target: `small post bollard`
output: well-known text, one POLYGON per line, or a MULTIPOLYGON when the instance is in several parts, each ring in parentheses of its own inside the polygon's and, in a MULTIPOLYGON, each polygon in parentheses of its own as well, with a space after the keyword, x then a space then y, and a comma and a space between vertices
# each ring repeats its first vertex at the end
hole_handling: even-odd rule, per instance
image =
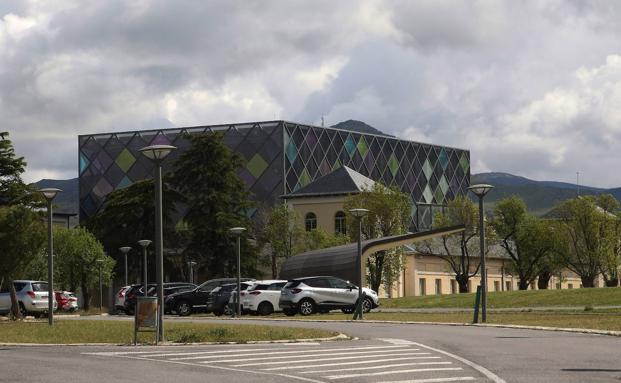
POLYGON ((478 323, 479 313, 479 309, 481 301, 481 295, 482 287, 480 284, 477 288, 475 299, 474 312, 474 316, 473 323, 478 323))
POLYGON ((355 320, 362 319, 362 313, 363 309, 362 304, 365 300, 366 296, 365 292, 363 291, 362 295, 359 300, 358 298, 355 304, 354 313, 352 320, 355 320))

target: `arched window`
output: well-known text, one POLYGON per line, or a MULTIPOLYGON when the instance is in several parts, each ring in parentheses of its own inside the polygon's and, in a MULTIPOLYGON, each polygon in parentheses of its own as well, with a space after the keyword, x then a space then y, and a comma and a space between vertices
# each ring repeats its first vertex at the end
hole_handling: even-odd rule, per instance
POLYGON ((341 234, 345 235, 346 233, 346 216, 344 212, 342 211, 338 211, 335 215, 335 233, 337 234, 341 234))
POLYGON ((311 232, 309 231, 314 230, 317 228, 317 219, 315 214, 311 212, 310 212, 306 214, 305 219, 305 228, 307 232, 311 232))

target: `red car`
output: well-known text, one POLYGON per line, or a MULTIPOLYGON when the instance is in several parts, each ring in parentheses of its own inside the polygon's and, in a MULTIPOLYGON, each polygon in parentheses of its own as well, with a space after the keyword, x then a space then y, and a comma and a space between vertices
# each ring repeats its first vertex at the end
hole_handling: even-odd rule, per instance
POLYGON ((58 303, 58 307, 57 310, 72 312, 78 310, 78 299, 73 292, 65 291, 55 291, 55 298, 58 303))

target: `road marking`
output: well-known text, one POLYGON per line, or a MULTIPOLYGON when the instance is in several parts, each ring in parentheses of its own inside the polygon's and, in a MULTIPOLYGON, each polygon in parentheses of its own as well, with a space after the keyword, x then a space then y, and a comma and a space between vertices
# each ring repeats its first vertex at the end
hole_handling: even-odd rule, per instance
POLYGON ((443 354, 459 361, 475 369, 484 375, 495 383, 505 383, 507 382, 486 368, 457 355, 435 348, 416 342, 399 339, 377 339, 382 340, 392 344, 399 345, 406 345, 404 344, 414 345, 425 348, 443 354))
MULTIPOLYGON (((291 361, 281 361, 279 362, 270 362, 252 363, 248 363, 244 364, 234 365, 234 367, 239 367, 254 366, 265 365, 284 364, 291 363, 291 361)), ((370 358, 374 358, 378 355, 358 355, 356 356, 349 356, 338 358, 342 360, 351 359, 370 358)), ((307 359, 306 362, 312 362, 327 361, 334 360, 334 358, 320 358, 318 359, 307 359)), ((420 352, 418 353, 413 353, 410 355, 430 355, 431 353, 420 352)), ((200 362, 203 363, 213 363, 208 361, 206 362, 200 362)), ((234 362, 237 360, 232 360, 229 362, 234 362)), ((374 353, 379 353, 378 351, 374 353)))
MULTIPOLYGON (((322 349, 300 350, 275 351, 270 352, 269 355, 290 354, 294 354, 299 355, 307 353, 313 353, 313 356, 318 356, 323 354, 314 354, 319 351, 347 351, 349 352, 337 353, 331 353, 332 355, 351 354, 352 348, 337 348, 335 349, 322 349)), ((399 351, 399 349, 416 350, 420 350, 417 348, 402 346, 381 346, 375 347, 364 347, 353 349, 355 350, 383 350, 388 348, 392 351, 399 351)), ((224 355, 220 356, 198 356, 179 358, 173 358, 170 360, 192 360, 214 358, 221 358, 228 357, 231 355, 224 355)), ((267 359, 274 359, 279 357, 270 357, 245 359, 235 359, 235 361, 243 361, 267 359)), ((245 354, 234 355, 237 357, 248 356, 255 356, 255 353, 247 353, 245 354)), ((199 352, 194 355, 205 354, 213 354, 218 352, 199 352)), ((194 354, 189 353, 186 355, 192 355, 194 354)), ((277 349, 270 349, 273 350, 279 350, 277 349)), ((253 351, 252 349, 247 351, 253 351)), ((328 355, 327 353, 322 355, 328 355)), ((378 352, 380 351, 373 351, 378 352)))
POLYGON ((146 355, 146 357, 158 357, 179 356, 188 355, 217 354, 241 352, 247 352, 254 351, 252 352, 261 351, 266 351, 271 349, 265 348, 263 349, 245 349, 223 350, 202 351, 186 352, 180 352, 162 353, 161 351, 158 353, 150 355, 146 355))
POLYGON ((430 378, 426 379, 406 380, 401 381, 383 382, 384 383, 440 383, 447 382, 466 381, 470 381, 477 380, 473 377, 451 377, 449 378, 430 378))
POLYGON ((331 380, 342 379, 366 376, 380 376, 393 374, 410 373, 422 372, 443 371, 453 371, 464 370, 460 367, 452 367, 448 368, 429 368, 417 369, 401 370, 387 371, 371 373, 353 374, 340 375, 324 376, 331 380))
POLYGON ((400 367, 418 365, 445 365, 452 364, 452 362, 414 362, 410 363, 403 363, 387 365, 383 365, 367 367, 358 367, 338 369, 322 370, 318 370, 304 371, 300 372, 304 374, 317 373, 319 374, 324 373, 334 372, 349 371, 355 371, 368 370, 389 368, 396 367, 400 367))
MULTIPOLYGON (((371 361, 366 360, 364 361, 360 361, 337 363, 333 363, 310 365, 305 364, 303 365, 298 365, 282 367, 278 367, 262 369, 263 371, 286 370, 288 369, 305 368, 330 367, 331 366, 354 365, 359 364, 369 364, 371 361)), ((373 363, 387 362, 391 362, 404 360, 421 359, 441 359, 441 357, 433 356, 419 356, 415 357, 404 357, 383 359, 373 360, 373 363)))

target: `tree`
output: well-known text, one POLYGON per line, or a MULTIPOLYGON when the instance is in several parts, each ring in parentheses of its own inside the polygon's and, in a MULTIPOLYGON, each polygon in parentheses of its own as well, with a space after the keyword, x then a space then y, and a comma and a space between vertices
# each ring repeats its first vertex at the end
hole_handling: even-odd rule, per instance
MULTIPOLYGON (((445 212, 437 214, 434 219, 434 227, 440 228, 464 224, 465 230, 458 234, 444 235, 438 240, 423 241, 416 249, 424 255, 434 256, 444 260, 453 272, 459 287, 459 293, 468 293, 468 281, 478 273, 480 268, 480 254, 478 224, 479 218, 478 209, 472 201, 464 196, 459 196, 448 202, 445 212)), ((493 237, 493 230, 486 230, 486 238, 488 245, 493 237)))
POLYGON ((270 208, 265 208, 261 209, 258 238, 259 246, 267 253, 269 258, 268 263, 271 269, 272 274, 272 278, 276 278, 278 274, 278 268, 281 261, 290 257, 294 252, 294 245, 301 239, 304 234, 298 223, 296 212, 289 209, 286 204, 278 204, 270 208))
MULTIPOLYGON (((494 209, 494 216, 491 225, 500 239, 500 245, 508 254, 512 262, 511 272, 519 276, 519 290, 527 290, 529 285, 543 270, 543 264, 545 257, 551 253, 554 245, 553 233, 549 225, 545 222, 528 214, 523 200, 518 197, 514 196, 498 201, 494 209)), ((542 274, 543 279, 548 275, 548 281, 552 271, 548 269, 549 273, 542 274)))
POLYGON ((22 274, 35 257, 40 256, 46 242, 46 233, 45 226, 40 215, 34 212, 31 208, 21 205, 0 207, 0 286, 6 282, 11 292, 12 310, 14 317, 19 317, 18 305, 15 295, 15 291, 13 285, 13 280, 22 274))
POLYGON ((605 231, 609 237, 609 242, 605 252, 603 253, 600 267, 600 271, 604 279, 606 287, 616 287, 619 283, 619 269, 621 265, 621 213, 618 211, 620 206, 619 202, 611 194, 603 194, 596 197, 596 203, 603 211, 605 215, 604 220, 605 231))
POLYGON ((16 157, 12 142, 8 138, 9 132, 0 132, 0 206, 8 206, 23 203, 24 199, 29 197, 28 188, 21 179, 21 174, 25 171, 26 163, 23 157, 16 157))
MULTIPOLYGON (((558 204, 557 210, 559 215, 557 222, 557 230, 562 239, 557 242, 555 250, 563 259, 569 269, 580 276, 583 287, 594 287, 597 276, 602 269, 602 265, 606 256, 612 252, 617 251, 619 239, 614 229, 614 216, 597 204, 598 200, 592 196, 581 196, 558 204)), ((600 200, 610 202, 609 198, 600 200)))
MULTIPOLYGON (((198 262, 200 266, 211 276, 231 275, 236 267, 236 253, 233 238, 229 233, 229 228, 239 226, 251 229, 253 224, 246 214, 252 206, 246 186, 237 174, 243 165, 243 160, 239 155, 231 151, 223 142, 223 135, 219 133, 186 136, 191 141, 191 147, 180 155, 174 165, 173 185, 184 197, 188 206, 188 211, 184 219, 191 234, 186 253, 198 262)), ((248 242, 249 232, 242 235, 242 272, 248 275, 256 273, 256 248, 248 242)))
MULTIPOLYGON (((86 226, 102 243, 106 252, 116 258, 116 265, 120 267, 124 264, 118 249, 123 246, 131 246, 138 249, 137 240, 154 238, 155 228, 154 180, 146 180, 136 182, 125 188, 116 190, 108 195, 105 204, 102 209, 88 220, 86 226)), ((185 247, 183 232, 181 223, 176 225, 173 220, 177 205, 183 202, 182 196, 169 186, 168 177, 164 177, 164 182, 162 183, 163 223, 164 242, 168 248, 185 247)), ((140 257, 129 257, 129 269, 140 270, 140 257)), ((168 267, 173 265, 167 253, 165 259, 168 267)), ((117 273, 123 273, 124 270, 117 269, 117 273)))
MULTIPOLYGON (((359 232, 357 219, 350 214, 349 210, 356 208, 365 208, 371 212, 362 220, 362 239, 378 238, 406 233, 410 223, 411 204, 408 195, 403 193, 396 188, 390 188, 376 182, 372 189, 363 191, 358 194, 352 195, 345 199, 344 208, 347 213, 346 219, 348 228, 347 232, 351 234, 351 239, 357 241, 359 232)), ((367 265, 369 272, 368 278, 372 289, 378 291, 382 282, 387 291, 391 290, 393 283, 397 280, 399 273, 394 273, 395 269, 401 270, 403 266, 403 252, 402 247, 388 251, 381 251, 371 255, 367 260, 367 265)))
POLYGON ((309 231, 304 231, 302 232, 294 246, 294 254, 331 247, 343 245, 351 242, 350 238, 346 235, 340 234, 331 234, 320 228, 309 231))

